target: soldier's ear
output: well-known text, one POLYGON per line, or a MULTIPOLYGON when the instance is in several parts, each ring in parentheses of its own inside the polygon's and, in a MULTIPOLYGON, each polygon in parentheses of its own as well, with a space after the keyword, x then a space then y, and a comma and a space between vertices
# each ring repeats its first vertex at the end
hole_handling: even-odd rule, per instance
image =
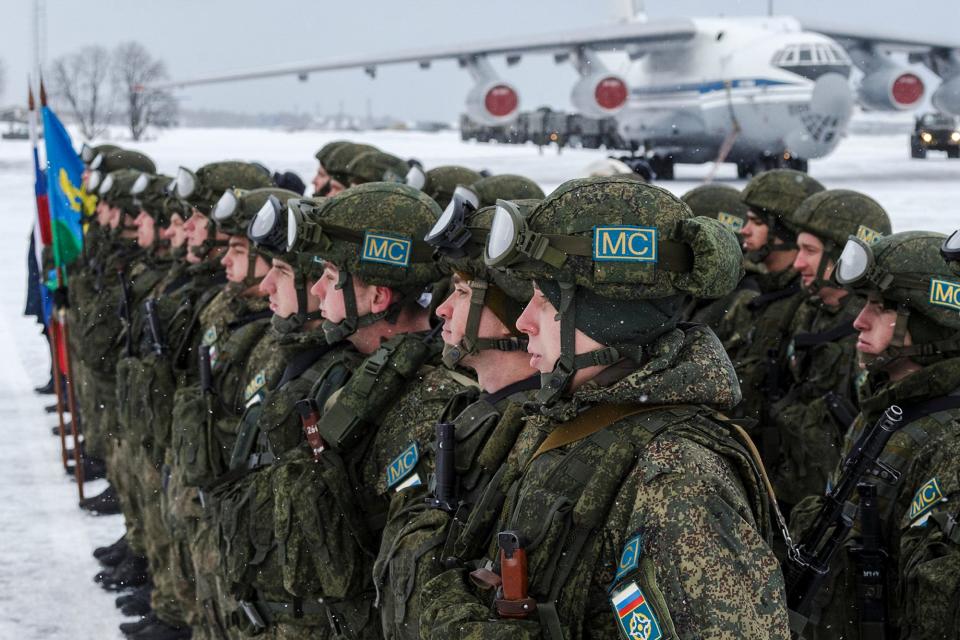
POLYGON ((387 286, 371 286, 372 294, 370 312, 375 314, 387 310, 396 299, 396 294, 393 289, 387 286))

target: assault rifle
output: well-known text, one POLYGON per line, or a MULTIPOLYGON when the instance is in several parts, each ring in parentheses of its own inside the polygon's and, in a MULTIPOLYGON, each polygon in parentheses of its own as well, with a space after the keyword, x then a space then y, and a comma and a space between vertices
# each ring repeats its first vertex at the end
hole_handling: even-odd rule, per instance
POLYGON ((159 356, 163 355, 166 350, 166 346, 163 339, 159 320, 156 309, 156 299, 151 297, 146 300, 144 304, 145 315, 152 342, 152 348, 155 355, 159 356))
POLYGON ((820 510, 812 524, 796 547, 791 548, 784 569, 787 591, 787 604, 791 612, 804 618, 809 615, 812 600, 820 588, 829 571, 832 557, 847 537, 857 513, 857 506, 850 499, 864 475, 874 466, 897 478, 899 473, 882 463, 879 459, 888 441, 903 424, 903 411, 898 405, 891 405, 870 431, 864 431, 842 463, 839 481, 825 496, 820 510))
POLYGON ((129 284, 127 280, 125 270, 119 268, 117 273, 121 288, 121 296, 119 314, 125 325, 124 333, 125 339, 125 352, 127 357, 132 357, 134 354, 132 339, 133 330, 130 309, 130 293, 129 284))

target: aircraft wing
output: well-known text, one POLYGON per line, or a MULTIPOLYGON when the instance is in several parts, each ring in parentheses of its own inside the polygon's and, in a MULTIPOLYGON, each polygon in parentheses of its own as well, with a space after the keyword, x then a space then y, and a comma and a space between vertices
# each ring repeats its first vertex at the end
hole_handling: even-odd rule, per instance
POLYGON ((894 31, 879 32, 866 28, 859 28, 848 25, 831 24, 825 21, 809 21, 803 20, 802 25, 805 30, 821 33, 836 40, 845 46, 856 43, 867 43, 884 50, 899 51, 910 53, 923 53, 936 49, 960 49, 960 38, 954 41, 937 41, 912 35, 898 34, 894 31))
POLYGON ((425 69, 435 60, 453 59, 465 63, 475 57, 504 55, 510 63, 529 53, 569 53, 580 48, 595 50, 625 50, 636 55, 648 50, 685 43, 695 35, 696 29, 692 21, 685 19, 610 24, 575 31, 442 47, 417 49, 377 55, 346 56, 259 69, 239 71, 153 84, 153 88, 174 88, 289 75, 304 75, 315 72, 361 68, 372 74, 379 65, 417 63, 425 69))

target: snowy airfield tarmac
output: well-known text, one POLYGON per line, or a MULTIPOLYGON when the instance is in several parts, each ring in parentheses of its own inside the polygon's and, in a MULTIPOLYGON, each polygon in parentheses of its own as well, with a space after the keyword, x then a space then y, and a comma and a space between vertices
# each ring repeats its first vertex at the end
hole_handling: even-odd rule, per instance
MULTIPOLYGON (((35 217, 32 164, 28 142, 0 140, 0 210, 7 221, 3 234, 9 239, 0 245, 0 280, 7 283, 0 292, 0 488, 0 638, 97 640, 123 637, 116 628, 123 618, 113 604, 115 594, 107 594, 90 580, 100 567, 89 553, 96 546, 111 543, 123 532, 121 516, 94 518, 76 508, 76 487, 62 472, 58 439, 49 435, 57 416, 42 413, 51 396, 34 396, 32 388, 47 381, 48 350, 33 319, 22 317, 25 295, 27 239, 35 217)), ((499 173, 518 173, 536 179, 548 192, 565 180, 580 176, 588 164, 607 155, 601 151, 544 149, 541 155, 534 146, 485 145, 461 142, 457 133, 371 132, 288 132, 269 130, 181 129, 162 132, 156 140, 134 144, 119 136, 114 142, 144 151, 154 159, 162 172, 173 175, 180 164, 192 169, 207 162, 229 158, 259 161, 274 170, 293 170, 309 183, 317 166, 312 154, 327 141, 344 138, 370 143, 396 155, 419 158, 426 167, 455 163, 499 173)), ((854 188, 872 196, 889 211, 895 230, 922 229, 948 232, 960 225, 960 160, 950 162, 941 154, 932 154, 928 160, 910 160, 907 133, 855 134, 846 139, 832 156, 810 163, 810 173, 830 188, 854 188)), ((679 194, 701 183, 712 167, 679 165, 676 181, 661 184, 679 194)), ((741 187, 732 165, 722 166, 715 180, 741 187)), ((106 486, 103 480, 86 484, 86 496, 96 495, 106 486)))

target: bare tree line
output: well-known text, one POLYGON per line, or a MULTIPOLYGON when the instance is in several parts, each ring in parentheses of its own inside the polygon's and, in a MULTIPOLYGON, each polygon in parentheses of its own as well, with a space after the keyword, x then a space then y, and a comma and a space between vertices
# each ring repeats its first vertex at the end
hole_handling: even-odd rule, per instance
POLYGON ((50 67, 50 97, 73 117, 85 138, 92 139, 103 133, 109 123, 119 118, 127 125, 134 140, 139 140, 150 126, 163 127, 174 125, 177 113, 176 100, 169 91, 150 88, 152 84, 169 78, 164 62, 154 58, 139 42, 125 42, 110 51, 101 45, 90 45, 55 59, 50 67))

